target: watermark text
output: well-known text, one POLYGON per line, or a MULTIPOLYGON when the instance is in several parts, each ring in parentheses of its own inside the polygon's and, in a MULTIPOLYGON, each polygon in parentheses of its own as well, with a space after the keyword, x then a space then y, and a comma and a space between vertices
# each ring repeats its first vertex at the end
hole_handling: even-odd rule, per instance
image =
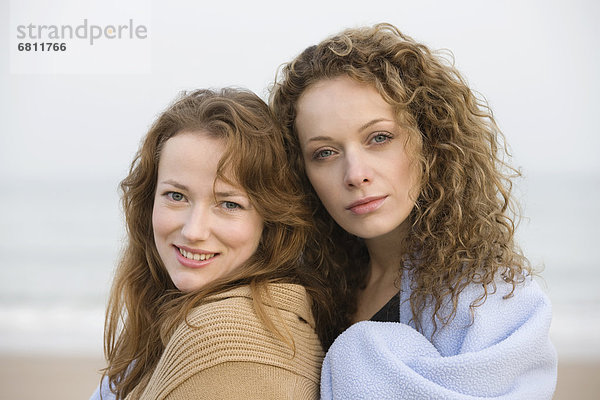
POLYGON ((148 36, 148 28, 144 25, 135 25, 133 19, 129 19, 127 24, 112 25, 110 24, 102 26, 88 23, 88 19, 83 19, 82 24, 76 26, 70 25, 40 25, 31 23, 27 25, 19 25, 16 27, 17 33, 17 39, 24 40, 37 40, 41 41, 48 40, 83 39, 88 40, 90 45, 94 45, 95 41, 106 39, 110 40, 119 39, 146 39, 148 36))

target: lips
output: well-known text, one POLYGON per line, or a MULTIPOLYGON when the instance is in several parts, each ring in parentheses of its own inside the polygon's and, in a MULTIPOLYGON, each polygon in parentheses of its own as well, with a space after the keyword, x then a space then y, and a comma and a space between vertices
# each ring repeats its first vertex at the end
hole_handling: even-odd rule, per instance
POLYGON ((345 208, 355 214, 360 215, 366 214, 374 211, 378 209, 386 200, 387 196, 369 196, 354 202, 345 208))

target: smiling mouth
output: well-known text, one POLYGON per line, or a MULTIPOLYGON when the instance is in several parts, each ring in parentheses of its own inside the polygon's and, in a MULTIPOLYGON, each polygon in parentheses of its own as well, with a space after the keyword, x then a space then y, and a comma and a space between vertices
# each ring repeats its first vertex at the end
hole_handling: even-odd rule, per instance
POLYGON ((179 248, 178 249, 181 255, 187 259, 191 260, 200 261, 204 261, 212 258, 216 256, 218 253, 203 253, 201 254, 189 252, 183 249, 179 248))

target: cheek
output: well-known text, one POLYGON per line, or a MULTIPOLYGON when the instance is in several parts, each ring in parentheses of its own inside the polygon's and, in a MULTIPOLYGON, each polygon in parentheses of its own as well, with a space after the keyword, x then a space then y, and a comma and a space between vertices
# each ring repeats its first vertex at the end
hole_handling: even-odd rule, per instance
POLYGON ((240 246, 243 246, 248 254, 249 255, 253 254, 256 250, 260 241, 262 235, 263 227, 262 221, 253 221, 253 223, 248 225, 241 231, 239 237, 240 241, 240 246))
POLYGON ((163 237, 170 231, 172 223, 172 219, 167 214, 164 209, 159 206, 155 206, 153 209, 152 218, 152 227, 155 240, 156 241, 162 237, 163 237))
POLYGON ((311 185, 315 191, 317 195, 322 201, 326 201, 329 192, 327 189, 332 187, 335 183, 333 177, 332 171, 326 168, 322 168, 318 169, 307 166, 305 169, 306 174, 311 185))
POLYGON ((261 237, 263 227, 262 220, 257 218, 250 218, 243 221, 235 221, 237 222, 228 221, 224 224, 221 224, 218 235, 221 237, 223 242, 229 247, 231 251, 244 255, 248 257, 254 253, 257 247, 261 237))
POLYGON ((398 181, 403 182, 403 185, 409 193, 409 196, 412 200, 415 196, 417 192, 418 194, 421 179, 420 168, 419 162, 416 160, 405 160, 399 167, 398 181))
POLYGON ((157 231, 160 229, 161 223, 161 219, 158 213, 158 211, 156 205, 153 207, 152 214, 152 227, 155 239, 157 235, 157 231))

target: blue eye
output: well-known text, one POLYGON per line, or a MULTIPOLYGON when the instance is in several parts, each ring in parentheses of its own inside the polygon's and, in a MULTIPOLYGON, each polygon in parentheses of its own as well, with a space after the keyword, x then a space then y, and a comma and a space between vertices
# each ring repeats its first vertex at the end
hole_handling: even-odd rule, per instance
POLYGON ((168 192, 167 195, 170 199, 174 201, 179 202, 184 200, 184 195, 178 192, 168 192))
POLYGON ((380 133, 382 134, 380 134, 375 135, 372 139, 372 141, 377 144, 385 143, 387 141, 391 139, 391 138, 389 135, 380 133))
POLYGON ((240 209, 243 207, 237 203, 230 201, 224 201, 222 204, 223 207, 228 210, 240 209))
POLYGON ((316 152, 313 157, 315 159, 322 159, 327 158, 333 155, 334 154, 333 150, 328 149, 324 149, 316 152))

